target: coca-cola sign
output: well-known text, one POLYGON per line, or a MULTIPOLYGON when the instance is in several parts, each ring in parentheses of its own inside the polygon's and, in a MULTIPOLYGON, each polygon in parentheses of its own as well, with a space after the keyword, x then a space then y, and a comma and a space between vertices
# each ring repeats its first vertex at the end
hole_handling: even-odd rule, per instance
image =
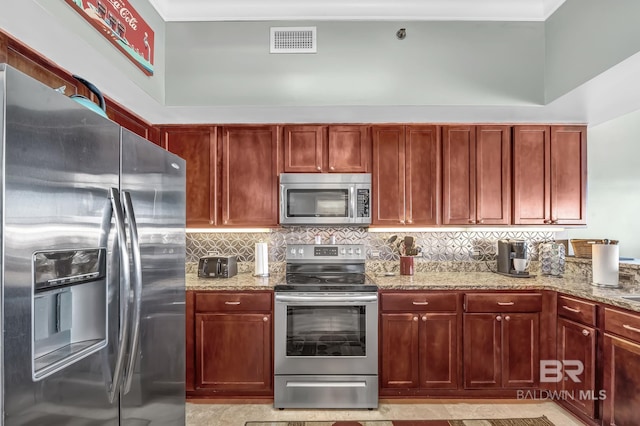
POLYGON ((64 0, 71 6, 86 20, 99 31, 117 48, 144 72, 148 75, 153 75, 154 51, 154 32, 131 5, 125 0, 64 0))

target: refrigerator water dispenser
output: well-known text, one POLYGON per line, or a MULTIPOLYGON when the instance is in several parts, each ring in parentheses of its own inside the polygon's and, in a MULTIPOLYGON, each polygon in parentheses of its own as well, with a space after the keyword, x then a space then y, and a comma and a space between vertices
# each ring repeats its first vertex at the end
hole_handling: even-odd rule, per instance
POLYGON ((33 381, 42 379, 105 347, 107 343, 107 294, 105 256, 105 249, 75 249, 62 251, 36 252, 33 256, 33 272, 32 337, 33 381))

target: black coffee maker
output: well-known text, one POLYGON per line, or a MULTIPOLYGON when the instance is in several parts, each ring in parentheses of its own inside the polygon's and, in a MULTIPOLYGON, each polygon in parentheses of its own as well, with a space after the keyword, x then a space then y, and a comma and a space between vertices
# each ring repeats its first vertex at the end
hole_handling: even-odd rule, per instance
POLYGON ((526 265, 527 261, 527 246, 525 240, 498 240, 498 250, 497 263, 498 273, 519 277, 530 277, 529 273, 525 267, 516 268, 514 265, 514 260, 520 264, 526 265))

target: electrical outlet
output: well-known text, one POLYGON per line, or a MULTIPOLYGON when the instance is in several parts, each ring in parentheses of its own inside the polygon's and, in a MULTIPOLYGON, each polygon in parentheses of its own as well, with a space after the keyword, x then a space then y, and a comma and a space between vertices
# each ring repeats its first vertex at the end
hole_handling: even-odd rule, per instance
POLYGON ((371 258, 379 258, 380 256, 380 251, 378 250, 372 250, 371 253, 371 258))
POLYGON ((210 256, 217 256, 220 254, 217 252, 208 252, 207 255, 210 256))

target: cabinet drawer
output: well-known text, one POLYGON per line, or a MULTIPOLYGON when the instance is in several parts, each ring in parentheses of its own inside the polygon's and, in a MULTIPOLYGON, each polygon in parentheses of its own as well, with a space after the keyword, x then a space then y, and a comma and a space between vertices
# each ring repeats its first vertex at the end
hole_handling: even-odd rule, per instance
POLYGON ((540 312, 542 309, 542 299, 541 294, 533 293, 485 293, 481 294, 465 294, 465 302, 466 312, 484 312, 488 313, 499 312, 540 312))
POLYGON ((596 326, 596 304, 585 301, 579 300, 565 296, 559 296, 557 308, 559 316, 587 325, 596 326))
POLYGON ((271 311, 272 307, 272 294, 269 292, 200 292, 196 293, 195 308, 195 312, 232 312, 255 311, 271 311))
POLYGON ((605 308, 604 318, 605 326, 605 332, 612 333, 622 336, 640 343, 640 316, 608 308, 605 308))
POLYGON ((421 292, 412 292, 408 293, 383 293, 381 296, 381 310, 384 311, 425 312, 448 311, 457 311, 458 305, 458 299, 457 294, 421 292))

